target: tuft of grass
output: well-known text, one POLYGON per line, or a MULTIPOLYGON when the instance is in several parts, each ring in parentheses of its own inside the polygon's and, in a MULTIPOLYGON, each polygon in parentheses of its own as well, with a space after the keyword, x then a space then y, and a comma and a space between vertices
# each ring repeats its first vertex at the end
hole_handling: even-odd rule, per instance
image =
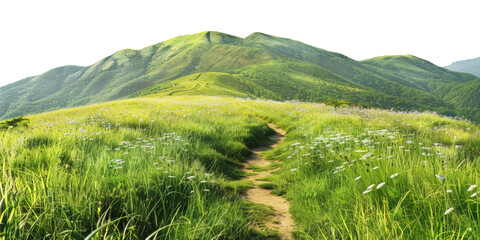
POLYGON ((245 193, 247 190, 253 188, 254 186, 253 182, 248 180, 238 180, 234 181, 230 181, 226 184, 226 188, 229 189, 231 189, 234 193, 239 194, 245 193))
POLYGON ((259 184, 259 187, 266 189, 268 189, 272 190, 277 188, 275 183, 267 182, 268 183, 263 183, 259 184))
POLYGON ((248 164, 247 169, 253 170, 255 172, 259 172, 271 170, 278 168, 280 165, 279 163, 275 162, 265 166, 261 166, 250 164, 248 164))
POLYGON ((0 129, 5 129, 17 127, 20 125, 21 126, 27 126, 29 121, 29 119, 28 119, 23 116, 20 116, 15 118, 3 121, 0 121, 0 129))

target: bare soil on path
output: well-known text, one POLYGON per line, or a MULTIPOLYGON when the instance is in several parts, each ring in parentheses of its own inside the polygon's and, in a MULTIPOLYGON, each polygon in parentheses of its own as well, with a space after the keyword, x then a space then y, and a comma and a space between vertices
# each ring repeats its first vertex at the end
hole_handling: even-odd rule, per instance
POLYGON ((249 164, 262 167, 270 165, 271 161, 266 161, 261 154, 266 151, 277 147, 284 139, 286 134, 284 130, 278 128, 273 124, 269 124, 267 125, 278 133, 270 137, 274 142, 271 146, 256 148, 252 149, 252 154, 250 158, 249 157, 244 165, 246 171, 250 173, 259 173, 245 178, 254 182, 254 187, 248 190, 245 195, 245 199, 255 203, 267 205, 273 208, 275 213, 274 215, 270 215, 268 220, 265 224, 266 227, 272 230, 278 230, 279 233, 282 239, 292 239, 291 231, 293 230, 294 222, 289 211, 290 205, 286 199, 280 196, 272 195, 271 190, 260 188, 258 184, 265 183, 257 180, 271 175, 274 170, 270 170, 259 172, 255 172, 252 170, 248 169, 249 164))

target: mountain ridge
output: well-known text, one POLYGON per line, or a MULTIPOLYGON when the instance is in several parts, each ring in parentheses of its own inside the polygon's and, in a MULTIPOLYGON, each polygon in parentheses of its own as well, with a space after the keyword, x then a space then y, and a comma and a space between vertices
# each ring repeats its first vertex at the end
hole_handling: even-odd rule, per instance
POLYGON ((473 75, 449 71, 420 58, 411 55, 401 56, 383 56, 361 61, 356 61, 344 55, 308 45, 298 41, 257 32, 243 38, 215 31, 205 31, 200 33, 180 36, 136 50, 132 49, 120 50, 86 67, 70 65, 52 69, 40 75, 27 78, 0 88, 0 119, 50 110, 151 94, 164 95, 192 94, 211 95, 229 95, 268 98, 276 100, 288 100, 321 101, 329 99, 342 99, 359 104, 384 108, 430 110, 449 115, 464 115, 474 120, 480 119, 477 109, 475 88, 480 80, 473 75), (461 92, 466 92, 468 99, 462 99, 456 95, 461 92), (196 80, 192 80, 196 74, 200 74, 196 80))
POLYGON ((444 67, 448 69, 454 71, 464 72, 476 75, 478 77, 480 77, 480 57, 471 59, 463 60, 462 60, 454 62, 448 66, 444 67))

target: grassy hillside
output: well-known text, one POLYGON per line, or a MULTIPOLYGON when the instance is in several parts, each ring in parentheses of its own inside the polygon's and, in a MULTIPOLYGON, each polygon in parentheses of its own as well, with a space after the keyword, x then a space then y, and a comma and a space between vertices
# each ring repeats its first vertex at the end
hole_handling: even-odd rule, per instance
POLYGON ((142 96, 148 95, 157 96, 190 95, 200 95, 223 96, 246 97, 253 97, 253 94, 249 94, 252 89, 248 84, 244 83, 238 78, 226 73, 212 72, 206 72, 204 73, 199 73, 190 75, 174 80, 157 84, 151 87, 144 89, 135 95, 142 96))
POLYGON ((162 95, 200 94, 205 95, 222 95, 265 98, 279 100, 293 99, 311 101, 324 101, 328 99, 341 99, 364 105, 386 108, 413 110, 432 110, 443 114, 465 116, 475 121, 480 121, 478 94, 479 79, 471 75, 452 72, 412 56, 387 56, 359 62, 340 54, 331 52, 289 39, 277 37, 261 33, 255 33, 245 38, 241 38, 218 32, 202 32, 197 34, 182 36, 138 50, 127 49, 119 51, 88 67, 68 66, 54 69, 42 75, 25 79, 13 84, 0 88, 0 119, 61 108, 82 105, 151 94, 162 95))
POLYGON ((453 71, 464 72, 473 74, 477 76, 478 77, 480 77, 480 57, 478 58, 472 59, 459 61, 455 62, 450 65, 445 67, 446 68, 453 71))
MULTIPOLYGON (((201 75, 201 79, 195 79, 199 74, 194 74, 188 77, 160 83, 139 92, 133 96, 142 96, 151 94, 160 95, 180 94, 191 95, 197 94, 204 95, 223 95, 242 96, 239 92, 246 96, 251 96, 279 100, 289 100, 324 101, 330 98, 340 98, 352 102, 368 106, 375 106, 385 108, 416 109, 421 110, 436 110, 443 113, 453 112, 453 105, 447 103, 433 93, 423 89, 418 89, 414 86, 408 87, 397 85, 399 89, 392 85, 397 94, 390 95, 373 87, 367 87, 359 82, 350 80, 325 69, 317 65, 293 59, 272 60, 238 69, 227 74, 223 73, 217 75, 212 73, 201 75), (210 81, 210 91, 207 87, 202 91, 198 91, 193 86, 202 86, 202 81, 210 81), (230 89, 223 94, 215 90, 213 86, 223 89, 230 89), (195 82, 196 84, 189 86, 195 82)), ((476 99, 477 95, 473 94, 469 99, 476 99)), ((466 81, 470 84, 476 81, 466 81)), ((399 78, 392 75, 392 79, 399 78)), ((385 89, 390 88, 386 84, 385 89)))
MULTIPOLYGON (((30 116, 28 126, 0 129, 1 176, 0 181, 0 237, 20 239, 155 239, 269 239, 275 235, 252 229, 254 225, 261 222, 268 211, 260 206, 253 205, 240 198, 239 194, 252 184, 239 179, 246 174, 238 168, 249 152, 249 147, 262 145, 272 132, 265 122, 273 122, 287 131, 287 138, 280 146, 268 153, 268 158, 281 160, 273 177, 266 180, 268 186, 291 201, 291 211, 297 224, 296 239, 348 238, 375 239, 414 239, 459 238, 474 239, 480 237, 477 221, 480 201, 477 195, 480 134, 478 126, 465 122, 444 118, 428 113, 410 113, 354 108, 334 108, 320 104, 246 100, 222 97, 174 96, 141 98, 99 104, 30 116)), ((182 82, 201 80, 201 75, 182 82)), ((231 76, 214 73, 221 79, 231 76)))
POLYGON ((227 71, 248 65, 257 63, 272 57, 263 50, 234 45, 243 39, 216 32, 203 32, 195 35, 182 36, 139 50, 122 50, 88 67, 81 67, 71 66, 55 69, 39 76, 28 78, 13 84, 0 88, 0 118, 7 118, 30 113, 36 113, 51 109, 83 105, 90 103, 107 101, 126 97, 155 83, 170 80, 197 72, 210 71, 227 71))
POLYGON ((465 73, 455 72, 446 69, 440 68, 429 62, 414 56, 387 56, 370 59, 362 62, 374 67, 388 76, 395 77, 399 77, 407 81, 412 84, 414 88, 425 91, 439 97, 454 108, 454 112, 451 108, 440 112, 448 115, 456 114, 462 116, 466 116, 471 119, 478 121, 480 115, 477 109, 480 108, 480 79, 473 75, 465 73))

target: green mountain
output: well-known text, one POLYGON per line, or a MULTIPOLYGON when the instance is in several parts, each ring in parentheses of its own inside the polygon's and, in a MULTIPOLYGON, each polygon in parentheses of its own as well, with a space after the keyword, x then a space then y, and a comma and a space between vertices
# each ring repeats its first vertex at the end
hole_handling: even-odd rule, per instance
POLYGON ((448 108, 453 110, 444 109, 443 111, 438 108, 436 109, 447 115, 462 115, 467 117, 476 121, 480 121, 480 79, 471 74, 456 72, 451 71, 447 69, 439 67, 425 60, 412 56, 386 56, 384 57, 379 57, 363 61, 362 62, 376 68, 379 71, 392 78, 398 77, 409 83, 413 88, 433 94, 448 104, 448 108))
POLYGON ((470 73, 480 77, 480 57, 478 58, 472 59, 459 61, 455 62, 450 65, 445 67, 446 68, 450 70, 455 71, 470 73))
POLYGON ((61 108, 145 95, 227 95, 241 97, 256 97, 280 100, 324 101, 330 99, 341 99, 359 104, 378 107, 411 110, 432 110, 443 114, 465 116, 476 121, 480 121, 479 89, 480 79, 472 75, 450 71, 413 56, 390 56, 371 59, 359 62, 340 54, 331 52, 289 39, 277 37, 261 33, 254 33, 244 39, 219 32, 203 32, 198 34, 182 36, 138 50, 122 50, 88 67, 67 66, 51 70, 39 76, 27 78, 4 87, 0 88, 0 118, 7 118, 61 108))

